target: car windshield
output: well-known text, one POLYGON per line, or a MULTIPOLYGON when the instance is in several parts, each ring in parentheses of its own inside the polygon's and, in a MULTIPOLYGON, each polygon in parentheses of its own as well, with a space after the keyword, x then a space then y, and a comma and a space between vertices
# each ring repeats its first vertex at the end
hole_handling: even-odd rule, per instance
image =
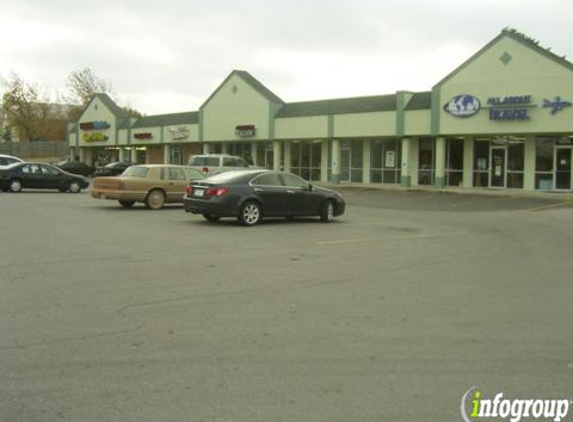
POLYGON ((124 176, 145 178, 146 177, 149 170, 149 168, 147 167, 141 167, 133 166, 135 167, 130 167, 125 170, 122 175, 124 176))

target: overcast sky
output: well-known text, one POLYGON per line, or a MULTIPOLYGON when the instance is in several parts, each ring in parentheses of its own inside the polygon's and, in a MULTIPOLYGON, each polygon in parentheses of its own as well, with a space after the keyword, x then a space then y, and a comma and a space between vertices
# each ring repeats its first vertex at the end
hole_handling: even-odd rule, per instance
POLYGON ((71 71, 90 67, 98 77, 111 81, 119 103, 128 104, 147 115, 197 110, 233 69, 246 70, 286 102, 394 93, 398 90, 423 91, 427 90, 500 33, 503 28, 512 27, 540 41, 541 45, 573 59, 573 38, 571 32, 573 13, 573 0, 276 0, 92 0, 0 0, 0 76, 7 78, 12 70, 28 81, 53 91, 64 91, 66 78, 71 71))

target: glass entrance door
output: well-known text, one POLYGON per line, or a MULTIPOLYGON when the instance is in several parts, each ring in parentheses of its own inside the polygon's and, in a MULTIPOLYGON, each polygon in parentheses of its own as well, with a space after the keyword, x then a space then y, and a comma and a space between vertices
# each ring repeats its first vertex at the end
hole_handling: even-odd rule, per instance
POLYGON ((495 148, 491 147, 491 161, 490 186, 503 188, 507 185, 505 183, 506 167, 506 147, 499 148, 495 148))
POLYGON ((555 179, 554 183, 555 189, 562 190, 571 190, 571 165, 572 149, 569 147, 562 148, 556 147, 555 154, 555 179))
POLYGON ((348 182, 350 181, 351 161, 351 148, 340 148, 340 181, 348 182))

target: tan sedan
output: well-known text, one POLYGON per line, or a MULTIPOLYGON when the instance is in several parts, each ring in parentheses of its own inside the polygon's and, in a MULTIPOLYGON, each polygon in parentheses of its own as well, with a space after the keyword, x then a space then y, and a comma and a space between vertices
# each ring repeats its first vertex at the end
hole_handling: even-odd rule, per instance
POLYGON ((173 165, 134 165, 125 170, 120 176, 112 177, 98 177, 94 179, 90 191, 93 198, 116 200, 125 208, 130 208, 137 202, 143 202, 148 209, 161 209, 165 203, 182 203, 185 190, 190 181, 206 178, 201 172, 189 167, 173 165))

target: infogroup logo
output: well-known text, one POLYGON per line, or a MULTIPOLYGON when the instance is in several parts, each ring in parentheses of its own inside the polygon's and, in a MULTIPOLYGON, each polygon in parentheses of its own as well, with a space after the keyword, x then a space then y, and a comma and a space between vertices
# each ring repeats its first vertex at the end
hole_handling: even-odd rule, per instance
POLYGON ((540 420, 551 420, 555 422, 559 422, 568 415, 571 399, 510 399, 504 398, 504 393, 500 392, 496 393, 492 399, 485 398, 481 390, 475 386, 468 389, 462 397, 460 410, 462 418, 465 422, 475 422, 481 419, 489 418, 508 419, 512 422, 519 422, 524 418, 540 420))

